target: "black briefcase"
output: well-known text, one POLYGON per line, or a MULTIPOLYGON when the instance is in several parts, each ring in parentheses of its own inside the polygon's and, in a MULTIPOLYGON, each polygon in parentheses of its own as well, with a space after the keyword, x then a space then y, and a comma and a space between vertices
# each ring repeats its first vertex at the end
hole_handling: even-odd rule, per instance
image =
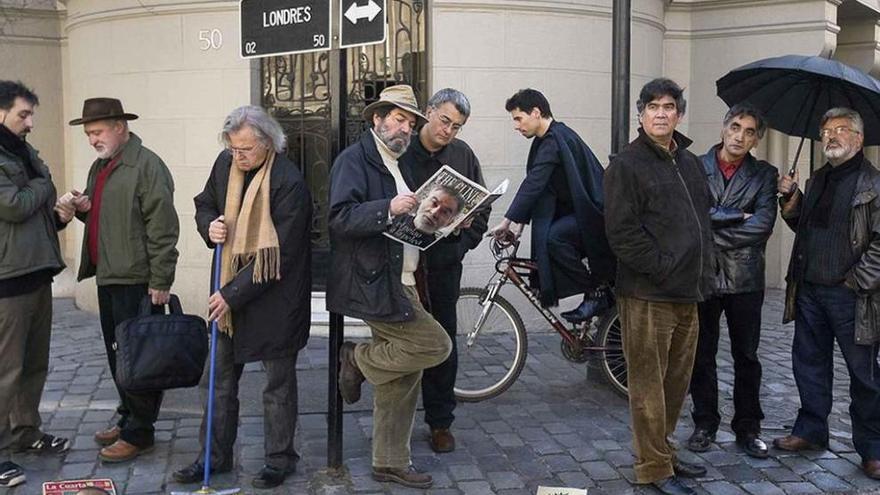
POLYGON ((116 346, 116 382, 123 390, 135 392, 191 387, 199 383, 208 352, 207 322, 199 316, 183 314, 179 298, 172 294, 169 301, 170 314, 151 314, 152 304, 149 296, 145 296, 140 305, 140 315, 122 322, 115 328, 116 346))

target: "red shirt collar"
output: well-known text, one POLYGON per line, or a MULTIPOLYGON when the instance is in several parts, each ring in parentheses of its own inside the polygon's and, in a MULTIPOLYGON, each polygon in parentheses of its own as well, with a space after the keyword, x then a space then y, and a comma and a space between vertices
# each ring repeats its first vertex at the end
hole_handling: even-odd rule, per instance
POLYGON ((719 169, 725 178, 726 180, 730 180, 745 160, 745 156, 738 160, 733 162, 727 162, 721 158, 720 147, 716 152, 716 160, 718 164, 719 169))

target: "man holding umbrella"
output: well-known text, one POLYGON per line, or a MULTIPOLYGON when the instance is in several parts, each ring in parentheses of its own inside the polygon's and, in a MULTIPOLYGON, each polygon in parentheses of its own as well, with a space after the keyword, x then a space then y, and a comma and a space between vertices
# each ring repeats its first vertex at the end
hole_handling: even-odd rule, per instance
POLYGON ((880 305, 880 173, 864 156, 862 150, 865 138, 863 120, 859 112, 846 108, 833 108, 822 116, 819 135, 828 162, 809 180, 803 193, 798 188, 797 177, 783 176, 778 185, 782 217, 796 234, 788 272, 784 322, 795 320, 795 332, 792 351, 793 371, 801 399, 801 408, 791 434, 773 441, 777 448, 789 451, 826 449, 829 433, 827 418, 831 410, 834 342, 836 338, 846 362, 850 378, 851 414, 854 447, 862 459, 862 468, 868 477, 880 480, 880 368, 877 361, 880 338, 880 320, 875 309, 880 305))

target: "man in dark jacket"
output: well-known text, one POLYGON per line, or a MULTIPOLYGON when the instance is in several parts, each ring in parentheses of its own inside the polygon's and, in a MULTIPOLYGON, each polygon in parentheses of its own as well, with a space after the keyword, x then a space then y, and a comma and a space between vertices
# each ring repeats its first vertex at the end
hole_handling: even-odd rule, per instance
MULTIPOLYGON (((266 384, 263 391, 265 465, 252 481, 255 488, 271 488, 282 484, 288 474, 294 472, 299 456, 294 447, 298 408, 296 362, 298 353, 307 343, 311 318, 310 231, 312 219, 312 201, 301 171, 285 156, 286 138, 280 124, 259 107, 245 106, 234 110, 225 119, 221 135, 227 147, 216 159, 204 190, 194 198, 196 227, 209 248, 223 245, 220 288, 209 297, 209 320, 218 320, 219 330, 216 353, 214 409, 211 452, 211 472, 229 472, 234 466, 234 446, 239 419, 238 384, 246 362, 261 361, 266 372, 266 384)), ((174 473, 175 480, 182 483, 202 481, 205 460, 200 455, 196 462, 174 473)), ((204 415, 199 436, 203 453, 207 424, 204 415)))
POLYGON ((360 399, 362 382, 366 379, 374 385, 372 476, 377 481, 393 482, 416 488, 426 488, 432 485, 432 477, 415 469, 411 463, 410 442, 422 372, 445 361, 450 353, 451 341, 445 330, 420 303, 415 285, 415 273, 419 263, 419 250, 382 235, 394 217, 408 214, 417 208, 417 199, 405 182, 399 167, 399 157, 406 149, 418 118, 424 120, 411 87, 397 84, 383 90, 379 100, 365 107, 363 118, 373 126, 337 157, 331 170, 329 227, 331 244, 331 262, 326 305, 330 311, 365 320, 372 332, 372 342, 357 344, 344 342, 340 354, 339 388, 343 399, 350 404, 360 399))
POLYGON ((736 105, 730 109, 724 118, 720 144, 714 146, 701 157, 713 199, 712 223, 715 251, 715 295, 699 304, 699 337, 690 388, 693 404, 694 431, 686 445, 691 451, 706 452, 714 440, 720 421, 716 367, 720 317, 723 312, 726 316, 734 366, 734 417, 731 424, 738 446, 749 456, 761 458, 768 456, 768 446, 759 438, 762 413, 759 400, 762 370, 757 351, 760 339, 761 313, 764 296, 765 249, 776 219, 777 169, 765 161, 756 160, 750 153, 766 131, 766 122, 757 110, 747 105, 736 105))
MULTIPOLYGON (((560 298, 583 294, 583 302, 573 310, 560 314, 571 322, 586 321, 612 304, 607 285, 613 277, 615 262, 605 236, 603 188, 603 168, 590 149, 576 133, 564 124, 553 119, 549 103, 543 94, 533 89, 523 89, 506 101, 506 108, 514 122, 514 128, 526 138, 533 138, 526 166, 526 175, 501 222, 490 231, 498 239, 520 236, 523 223, 533 222, 531 237, 531 254, 537 260, 541 303, 554 307, 560 298)), ((538 281, 538 277, 532 276, 532 282, 538 281)))
POLYGON ((56 202, 56 191, 48 168, 25 138, 33 127, 33 115, 39 97, 19 82, 0 81, 0 357, 0 479, 0 487, 13 487, 26 481, 24 470, 9 459, 9 449, 38 453, 62 453, 70 448, 70 440, 43 433, 40 428, 42 422, 38 409, 48 371, 52 313, 52 279, 65 267, 59 245, 57 231, 72 219, 72 210, 53 212, 56 202))
MULTIPOLYGON (((143 145, 140 138, 129 130, 128 121, 136 119, 137 115, 125 112, 120 101, 113 98, 91 98, 84 101, 82 117, 71 121, 72 126, 81 125, 97 156, 89 171, 86 190, 74 199, 78 217, 85 225, 78 281, 96 276, 101 327, 111 373, 116 377, 115 329, 118 324, 137 315, 141 301, 148 296, 153 305, 163 305, 168 302, 178 256, 176 248, 179 232, 179 222, 173 202, 174 183, 170 173, 161 158, 143 145)), ((130 392, 117 387, 120 398, 119 419, 116 425, 95 434, 95 441, 103 447, 98 456, 105 462, 129 461, 154 444, 154 424, 158 417, 162 399, 162 392, 130 392)))
MULTIPOLYGON (((455 399, 453 390, 458 366, 456 346, 456 306, 459 296, 462 271, 462 260, 466 253, 477 246, 486 230, 489 210, 477 216, 470 226, 462 227, 458 233, 447 236, 422 254, 425 259, 426 275, 430 312, 446 331, 452 342, 452 351, 448 359, 438 366, 424 370, 422 381, 422 395, 426 422, 430 428, 430 446, 436 452, 449 452, 455 449, 455 440, 450 428, 454 419, 455 399)), ((400 159, 401 170, 410 189, 417 189, 444 165, 449 165, 458 172, 481 185, 485 185, 478 159, 469 146, 455 137, 469 118, 471 107, 466 95, 454 89, 446 88, 437 92, 428 100, 426 113, 427 123, 420 129, 417 139, 413 139, 407 151, 400 159)))
POLYGON ((797 178, 784 175, 778 185, 782 217, 796 233, 787 276, 785 322, 796 320, 792 351, 793 372, 800 396, 801 406, 791 434, 774 440, 775 447, 789 451, 827 449, 829 430, 827 418, 831 411, 834 340, 838 343, 849 371, 853 446, 862 459, 862 469, 869 478, 880 479, 880 367, 878 363, 878 344, 880 340, 880 234, 880 173, 863 155, 864 127, 862 117, 850 108, 833 108, 822 117, 820 136, 828 163, 817 171, 807 183, 803 195, 797 187, 797 178))
POLYGON ((687 109, 682 89, 670 79, 654 79, 642 88, 637 104, 640 124, 639 135, 614 158, 605 175, 606 220, 608 240, 618 259, 616 291, 623 333, 623 345, 628 367, 628 387, 636 461, 634 467, 637 484, 652 484, 664 494, 689 495, 696 492, 680 482, 678 476, 699 476, 705 474, 706 468, 678 460, 667 438, 673 434, 687 391, 694 360, 698 333, 697 303, 709 296, 713 287, 712 235, 709 216, 711 201, 704 170, 698 158, 686 149, 692 142, 674 129, 687 109))

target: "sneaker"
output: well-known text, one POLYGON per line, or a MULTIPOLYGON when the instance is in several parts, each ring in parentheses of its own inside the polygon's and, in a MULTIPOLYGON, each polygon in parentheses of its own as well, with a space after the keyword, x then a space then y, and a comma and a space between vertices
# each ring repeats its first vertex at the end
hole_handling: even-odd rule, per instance
POLYGON ((29 445, 19 448, 19 452, 26 452, 34 454, 58 454, 66 452, 70 449, 70 443, 69 439, 55 436, 48 434, 43 434, 41 438, 29 445))
POLYGON ((0 463, 0 487, 13 487, 22 484, 26 482, 26 477, 24 472, 21 467, 10 461, 0 463))

